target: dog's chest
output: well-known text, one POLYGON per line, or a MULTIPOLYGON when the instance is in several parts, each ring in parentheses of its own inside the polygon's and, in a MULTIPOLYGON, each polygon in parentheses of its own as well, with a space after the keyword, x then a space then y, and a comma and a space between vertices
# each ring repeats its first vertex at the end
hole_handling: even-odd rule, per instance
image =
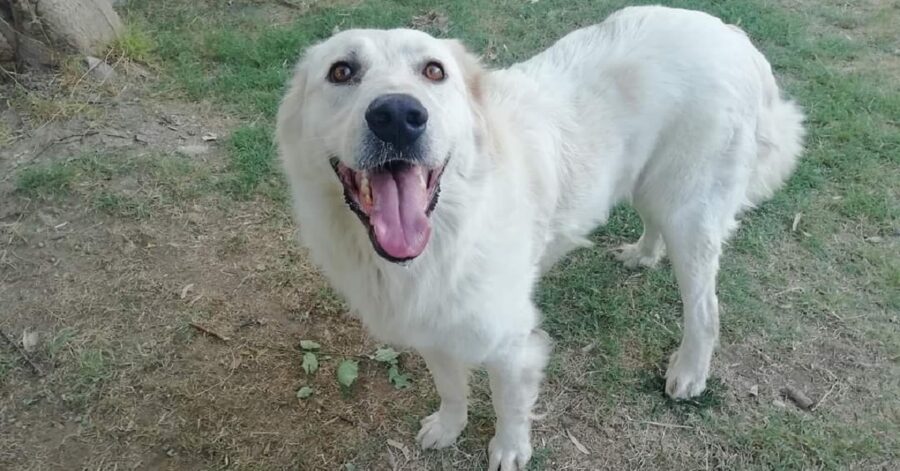
POLYGON ((523 299, 521 295, 512 296, 513 289, 506 291, 489 289, 484 280, 473 276, 478 272, 466 273, 458 277, 449 276, 450 269, 401 272, 391 269, 384 271, 374 269, 357 271, 354 282, 337 285, 372 335, 381 341, 404 347, 441 350, 473 364, 481 362, 503 339, 520 331, 529 332, 537 322, 528 308, 514 309, 523 299))

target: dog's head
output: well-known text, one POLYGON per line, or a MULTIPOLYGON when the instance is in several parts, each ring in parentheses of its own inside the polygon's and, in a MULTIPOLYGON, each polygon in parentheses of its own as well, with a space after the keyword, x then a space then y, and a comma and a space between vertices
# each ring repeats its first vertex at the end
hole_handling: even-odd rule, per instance
POLYGON ((339 33, 308 50, 298 65, 289 91, 279 110, 278 135, 282 156, 287 165, 298 165, 306 174, 303 178, 330 178, 329 184, 342 186, 346 203, 365 225, 376 252, 387 260, 398 262, 413 259, 424 251, 431 234, 431 214, 438 202, 442 173, 456 154, 472 154, 459 148, 474 141, 480 70, 477 62, 457 41, 436 39, 417 30, 400 30, 350 30, 339 33), (325 167, 334 175, 323 175, 325 167))

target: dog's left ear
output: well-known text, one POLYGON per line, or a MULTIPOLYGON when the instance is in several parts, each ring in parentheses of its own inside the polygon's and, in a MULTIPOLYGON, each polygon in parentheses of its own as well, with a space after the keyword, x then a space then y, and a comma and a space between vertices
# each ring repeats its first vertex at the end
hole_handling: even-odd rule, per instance
POLYGON ((445 40, 453 54, 456 61, 464 75, 464 79, 472 99, 476 102, 481 102, 482 96, 482 79, 486 71, 477 56, 468 51, 461 41, 452 39, 445 40))
POLYGON ((295 141, 298 137, 303 127, 302 114, 302 109, 306 95, 308 69, 305 58, 299 61, 290 80, 288 89, 278 109, 276 123, 276 136, 280 157, 285 163, 295 156, 284 154, 287 149, 295 149, 299 148, 295 141))

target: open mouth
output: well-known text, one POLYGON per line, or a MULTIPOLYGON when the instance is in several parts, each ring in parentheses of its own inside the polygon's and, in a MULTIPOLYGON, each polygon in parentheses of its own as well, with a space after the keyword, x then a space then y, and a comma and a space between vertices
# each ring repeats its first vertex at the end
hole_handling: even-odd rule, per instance
POLYGON ((446 164, 436 168, 430 168, 404 161, 392 161, 375 168, 364 170, 354 170, 344 165, 336 158, 331 158, 331 164, 343 186, 346 203, 357 215, 366 227, 377 254, 392 262, 404 262, 419 256, 424 250, 430 238, 431 227, 429 216, 437 203, 440 185, 440 179, 446 164))

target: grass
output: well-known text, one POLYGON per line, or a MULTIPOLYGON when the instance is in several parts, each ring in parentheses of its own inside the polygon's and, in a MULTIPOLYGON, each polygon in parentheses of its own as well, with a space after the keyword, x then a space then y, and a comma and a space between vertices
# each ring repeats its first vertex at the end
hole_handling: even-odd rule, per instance
POLYGON ((153 56, 154 51, 157 47, 154 39, 145 29, 142 23, 134 21, 130 21, 126 23, 124 30, 113 42, 110 46, 110 57, 124 59, 142 63, 148 62, 153 56))
POLYGON ((262 183, 270 187, 284 184, 278 179, 273 157, 275 151, 272 137, 274 130, 269 126, 246 126, 235 131, 230 138, 229 147, 231 159, 230 166, 235 176, 228 183, 227 191, 238 197, 246 197, 254 193, 262 183))
POLYGON ((238 189, 243 188, 233 184, 240 178, 227 174, 214 178, 207 168, 175 155, 157 155, 150 158, 140 158, 109 153, 93 153, 89 152, 66 159, 27 167, 17 174, 16 191, 21 195, 46 201, 62 202, 81 201, 84 205, 102 213, 121 218, 140 220, 149 218, 155 214, 193 201, 213 193, 216 187, 233 186, 238 189))
POLYGON ((40 167, 29 168, 20 172, 18 176, 17 189, 24 194, 32 196, 47 196, 63 194, 67 192, 71 189, 71 184, 75 174, 69 166, 57 164, 40 167))
MULTIPOLYGON (((769 337, 778 345, 788 345, 810 334, 806 319, 822 317, 822 294, 804 293, 807 313, 786 319, 772 296, 786 285, 799 284, 812 289, 829 272, 828 286, 847 284, 853 287, 823 302, 833 310, 876 308, 875 330, 894 318, 884 308, 897 306, 897 252, 865 243, 865 237, 894 237, 900 215, 900 200, 895 183, 900 180, 900 139, 895 120, 900 114, 900 94, 887 85, 898 78, 843 70, 838 66, 869 55, 871 46, 839 36, 810 33, 806 9, 800 14, 763 2, 676 1, 663 3, 708 11, 742 27, 758 42, 784 80, 788 92, 806 108, 810 132, 807 152, 788 188, 749 217, 733 241, 723 264, 719 297, 725 306, 723 331, 726 344, 753 334, 769 337), (835 243, 828 234, 853 228, 850 242, 835 243), (792 220, 800 213, 800 232, 791 231, 792 220)), ((172 70, 172 87, 193 99, 211 99, 239 114, 267 124, 251 124, 233 133, 230 158, 237 174, 234 191, 245 196, 271 175, 273 154, 270 127, 281 92, 295 58, 304 47, 340 28, 405 26, 418 14, 431 10, 450 17, 448 36, 461 37, 475 50, 486 51, 491 64, 501 66, 529 56, 576 26, 595 22, 627 2, 553 1, 531 2, 397 2, 376 0, 347 7, 321 8, 272 28, 264 27, 264 12, 247 3, 241 14, 229 15, 170 5, 163 9, 167 16, 153 21, 161 59, 172 70), (203 14, 207 25, 199 30, 184 27, 203 14)), ((596 342, 596 355, 604 359, 591 376, 592 386, 610 396, 632 394, 647 377, 658 378, 644 394, 659 390, 659 366, 678 341, 680 310, 674 279, 669 269, 635 274, 622 268, 599 249, 575 254, 544 280, 537 298, 547 317, 545 325, 565 350, 596 342)), ((832 422, 808 435, 798 423, 787 421, 724 434, 736 449, 746 445, 757 451, 758 465, 831 466, 884 451, 876 447, 846 445, 842 438, 853 434, 832 422), (783 450, 764 458, 777 445, 802 450, 793 454, 783 450)), ((641 224, 633 212, 622 207, 594 238, 604 248, 638 238, 641 224)), ((829 6, 810 14, 823 14, 841 28, 851 27, 829 6)), ((704 402, 722 403, 722 394, 714 386, 704 402)), ((149 17, 149 6, 138 4, 130 14, 149 17)), ((885 338, 885 350, 897 354, 898 341, 885 338)), ((667 403, 659 396, 650 408, 667 403)))
MULTIPOLYGON (((292 66, 303 48, 341 28, 409 26, 416 16, 431 13, 449 18, 446 36, 459 37, 495 68, 528 57, 573 28, 598 21, 628 1, 513 0, 318 2, 304 12, 261 0, 192 2, 135 0, 125 10, 129 30, 115 47, 128 59, 156 64, 164 75, 157 91, 171 97, 207 103, 246 122, 227 137, 225 161, 217 167, 162 153, 142 157, 93 152, 26 168, 15 175, 16 194, 43 207, 80 205, 118 232, 80 274, 120 267, 85 287, 114 286, 96 296, 110 304, 82 301, 51 310, 57 323, 83 322, 78 331, 113 324, 123 343, 87 340, 64 328, 45 348, 86 409, 116 412, 94 416, 102 443, 140 443, 198 457, 198 462, 177 462, 183 470, 220 466, 227 461, 244 470, 297 466, 337 468, 348 463, 362 470, 382 466, 386 439, 401 440, 421 467, 459 469, 482 466, 494 419, 483 374, 474 375, 471 419, 457 450, 419 455, 412 442, 420 417, 437 403, 424 367, 404 354, 415 387, 394 392, 380 368, 361 367, 361 382, 348 392, 332 389, 333 370, 305 377, 291 352, 253 344, 314 338, 343 355, 366 352, 358 328, 336 316, 343 308, 290 243, 292 230, 272 142, 275 110, 292 66), (175 426, 152 414, 141 440, 121 432, 120 416, 142 424, 134 387, 183 420, 175 426), (218 343, 183 327, 196 318, 233 336, 231 343, 218 343), (294 392, 309 380, 317 391, 309 402, 297 404, 294 392), (230 325, 272 316, 281 321, 231 330, 230 325), (120 233, 140 250, 118 253, 120 233), (188 283, 195 284, 196 295, 179 296, 188 283), (98 392, 107 387, 119 392, 116 400, 98 392), (203 214, 202 223, 187 223, 191 213, 203 214)), ((719 279, 723 345, 715 359, 708 391, 695 401, 673 402, 662 394, 665 360, 680 339, 680 301, 671 268, 631 272, 614 261, 604 249, 637 239, 642 229, 635 212, 623 206, 591 237, 598 247, 570 255, 541 282, 536 298, 546 317, 544 326, 558 343, 541 403, 549 418, 536 424, 534 469, 583 468, 691 468, 711 465, 737 469, 886 468, 900 460, 900 431, 896 424, 896 363, 900 353, 900 252, 897 247, 900 224, 900 96, 889 60, 898 12, 884 6, 849 8, 842 2, 798 2, 679 0, 663 4, 702 9, 743 27, 769 58, 788 94, 800 102, 808 114, 807 152, 786 188, 747 217, 726 250, 719 279), (800 385, 816 400, 830 394, 820 410, 805 412, 778 403, 784 384, 800 385), (592 449, 589 457, 575 451, 563 427, 592 449)), ((17 378, 18 365, 0 350, 0 378, 17 378)), ((94 250, 103 236, 89 231, 73 254, 94 250)))

